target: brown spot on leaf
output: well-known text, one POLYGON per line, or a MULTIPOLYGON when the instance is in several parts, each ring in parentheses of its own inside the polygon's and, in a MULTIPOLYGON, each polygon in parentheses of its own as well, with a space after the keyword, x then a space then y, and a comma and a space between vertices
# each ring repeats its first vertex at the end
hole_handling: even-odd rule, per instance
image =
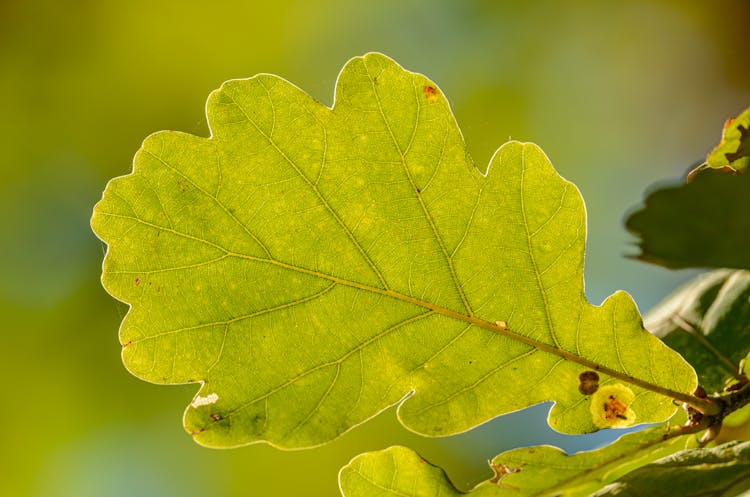
POLYGON ((126 343, 122 344, 122 347, 127 347, 131 345, 132 344, 132 340, 127 341, 126 343))
POLYGON ((141 281, 140 278, 136 278, 135 281, 135 285, 137 286, 139 285, 141 281))
POLYGON ((594 371, 583 371, 579 376, 579 381, 580 383, 578 387, 579 392, 584 395, 590 395, 594 393, 598 390, 599 386, 599 375, 594 371))
POLYGON ((437 102, 438 98, 438 92, 435 87, 430 85, 426 85, 423 90, 425 99, 429 102, 433 103, 437 102))
POLYGON ((210 418, 215 422, 217 422, 221 420, 222 419, 221 415, 220 415, 216 413, 212 413, 211 415, 210 413, 210 418))

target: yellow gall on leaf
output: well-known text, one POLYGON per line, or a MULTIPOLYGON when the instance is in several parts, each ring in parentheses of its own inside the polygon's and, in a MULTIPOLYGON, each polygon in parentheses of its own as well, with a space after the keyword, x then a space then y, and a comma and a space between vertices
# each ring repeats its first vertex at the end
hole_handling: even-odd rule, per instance
POLYGON ((602 386, 591 398, 590 410, 594 424, 600 428, 621 428, 633 425, 636 418, 635 412, 630 407, 635 398, 635 396, 631 389, 621 384, 602 386))

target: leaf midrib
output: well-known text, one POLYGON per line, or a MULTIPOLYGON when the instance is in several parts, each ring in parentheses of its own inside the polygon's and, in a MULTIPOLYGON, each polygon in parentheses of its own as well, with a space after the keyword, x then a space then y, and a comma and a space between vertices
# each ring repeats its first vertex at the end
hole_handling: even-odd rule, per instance
POLYGON ((155 229, 160 230, 198 242, 203 243, 223 252, 228 256, 263 264, 268 264, 299 273, 327 280, 334 283, 387 297, 427 309, 441 315, 494 332, 500 335, 526 344, 535 348, 585 366, 631 384, 677 399, 685 401, 694 401, 692 397, 660 386, 613 369, 563 349, 534 339, 513 331, 505 326, 439 306, 439 305, 412 297, 390 289, 386 290, 318 271, 296 266, 280 261, 234 252, 215 243, 180 231, 155 224, 134 216, 98 211, 99 215, 132 220, 155 229))

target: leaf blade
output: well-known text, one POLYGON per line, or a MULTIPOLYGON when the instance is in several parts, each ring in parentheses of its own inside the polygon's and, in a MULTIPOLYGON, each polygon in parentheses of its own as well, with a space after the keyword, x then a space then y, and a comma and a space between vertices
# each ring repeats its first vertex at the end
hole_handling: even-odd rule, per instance
POLYGON ((658 382, 677 392, 691 392, 696 380, 690 366, 643 330, 636 307, 628 295, 617 292, 599 308, 586 303, 583 293, 584 207, 576 188, 559 176, 538 146, 512 142, 500 148, 484 176, 472 164, 448 104, 434 83, 375 53, 349 62, 338 79, 335 106, 329 110, 280 78, 264 75, 229 82, 209 97, 208 114, 212 135, 207 139, 171 132, 152 134, 135 158, 133 174, 111 181, 91 220, 95 231, 109 246, 103 273, 104 288, 132 306, 121 327, 124 364, 137 376, 160 383, 203 382, 198 397, 215 399, 186 409, 185 428, 205 445, 232 446, 263 440, 287 448, 324 443, 397 402, 402 423, 419 432, 438 436, 465 430, 496 415, 547 400, 557 401, 550 420, 559 431, 580 432, 596 430, 586 397, 578 393, 578 376, 586 366, 615 376, 602 378, 602 385, 625 379, 633 388, 638 421, 661 420, 675 412, 670 400, 642 389, 658 382))

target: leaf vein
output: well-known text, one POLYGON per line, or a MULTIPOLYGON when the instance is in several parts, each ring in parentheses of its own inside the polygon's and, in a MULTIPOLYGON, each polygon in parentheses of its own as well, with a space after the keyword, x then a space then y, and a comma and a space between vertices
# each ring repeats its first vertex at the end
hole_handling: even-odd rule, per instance
POLYGON ((530 260, 532 264, 542 302, 545 310, 545 314, 549 332, 556 348, 562 349, 554 329, 550 308, 547 297, 536 260, 532 243, 532 238, 530 234, 525 203, 524 181, 526 169, 526 151, 524 147, 521 156, 522 164, 520 176, 520 208, 523 219, 523 225, 525 230, 530 260))
POLYGON ((251 119, 245 110, 236 100, 232 95, 226 93, 228 97, 232 100, 248 121, 271 145, 276 151, 290 166, 297 174, 310 188, 315 194, 321 203, 345 233, 354 246, 358 250, 380 282, 384 289, 388 289, 389 287, 384 277, 371 257, 365 250, 338 214, 332 207, 322 194, 315 183, 312 182, 299 168, 296 164, 276 143, 271 136, 267 135, 258 125, 255 121, 251 119))
POLYGON ((339 377, 341 369, 341 363, 336 363, 336 372, 329 386, 316 404, 306 416, 285 435, 288 440, 297 431, 309 421, 312 417, 320 408, 323 403, 329 396, 339 377))
POLYGON ((327 362, 314 367, 302 372, 285 382, 269 390, 262 395, 239 406, 227 413, 225 417, 229 417, 259 401, 269 397, 308 375, 330 366, 341 363, 348 359, 351 355, 365 348, 374 342, 398 329, 423 319, 433 314, 432 310, 423 313, 404 320, 380 332, 349 351, 336 360, 327 362))
POLYGON ((224 259, 228 258, 230 254, 226 253, 219 257, 209 260, 181 266, 176 266, 172 267, 141 271, 137 270, 129 270, 107 271, 107 274, 136 274, 149 275, 180 270, 193 269, 219 262, 224 259))
POLYGON ((428 405, 416 411, 415 415, 420 415, 427 411, 448 403, 453 399, 466 392, 473 389, 480 384, 503 369, 518 361, 529 357, 539 350, 532 348, 532 349, 505 362, 492 369, 470 384, 454 392, 450 395, 439 402, 428 405))
POLYGON ((311 295, 307 296, 269 308, 263 309, 244 315, 225 320, 210 322, 166 331, 131 341, 133 344, 166 336, 220 325, 228 325, 248 319, 282 310, 314 300, 326 294, 337 285, 333 282, 323 289, 311 295))
POLYGON ((181 171, 168 163, 160 157, 149 151, 145 152, 150 155, 166 167, 189 182, 192 186, 209 198, 213 200, 215 204, 223 210, 237 225, 241 227, 246 234, 250 236, 253 241, 258 244, 270 258, 271 254, 266 245, 254 234, 249 230, 247 226, 243 223, 216 197, 195 182, 181 171))
MULTIPOLYGON (((415 194, 424 216, 430 227, 439 246, 443 256, 449 268, 453 282, 468 315, 473 317, 474 313, 469 304, 467 298, 460 282, 458 279, 453 262, 448 253, 447 249, 443 240, 439 233, 434 220, 424 201, 423 197, 418 188, 409 168, 406 157, 406 151, 402 150, 382 107, 381 98, 379 94, 373 78, 368 69, 368 74, 375 99, 382 120, 390 136, 396 151, 400 156, 402 168, 415 194)), ((419 112, 413 133, 415 134, 418 126, 419 112)))

